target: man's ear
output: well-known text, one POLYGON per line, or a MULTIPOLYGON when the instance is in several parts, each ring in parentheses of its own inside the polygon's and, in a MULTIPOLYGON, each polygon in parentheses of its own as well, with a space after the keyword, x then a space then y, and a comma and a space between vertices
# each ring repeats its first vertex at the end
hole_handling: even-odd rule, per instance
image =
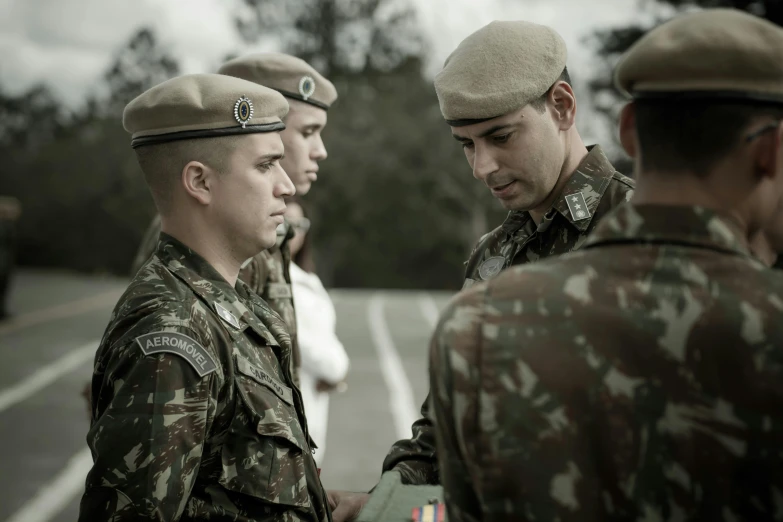
POLYGON ((619 134, 621 145, 630 158, 635 159, 638 151, 638 139, 635 120, 635 104, 632 102, 625 105, 622 110, 619 117, 619 134))
POLYGON ((181 182, 187 194, 196 200, 199 204, 206 205, 210 203, 212 194, 211 191, 213 180, 215 173, 208 167, 202 163, 197 161, 190 161, 183 169, 181 175, 181 182))
POLYGON ((783 144, 783 122, 778 122, 777 126, 772 130, 763 133, 754 139, 750 146, 752 147, 751 152, 753 159, 755 173, 761 178, 767 178, 772 179, 783 174, 783 151, 780 149, 783 144))
POLYGON ((550 104, 553 107, 558 119, 560 130, 565 131, 574 126, 577 112, 577 102, 572 88, 567 82, 559 81, 551 88, 548 96, 550 104))

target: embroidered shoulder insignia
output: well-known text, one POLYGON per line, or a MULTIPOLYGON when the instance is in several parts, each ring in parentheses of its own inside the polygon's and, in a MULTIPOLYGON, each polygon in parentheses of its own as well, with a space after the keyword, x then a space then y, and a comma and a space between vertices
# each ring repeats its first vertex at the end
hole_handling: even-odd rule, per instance
POLYGON ((157 332, 138 336, 136 340, 145 355, 151 355, 161 353, 172 353, 185 359, 196 371, 201 378, 217 370, 215 361, 206 349, 193 339, 186 335, 174 332, 157 332))
POLYGON ((576 221, 582 220, 590 217, 590 213, 587 207, 587 204, 583 194, 580 192, 570 194, 565 197, 572 219, 576 221))

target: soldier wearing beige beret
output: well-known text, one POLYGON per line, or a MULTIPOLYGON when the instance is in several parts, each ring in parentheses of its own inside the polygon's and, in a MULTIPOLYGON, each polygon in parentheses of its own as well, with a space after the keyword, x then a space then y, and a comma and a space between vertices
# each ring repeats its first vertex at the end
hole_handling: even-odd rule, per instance
MULTIPOLYGON (((303 60, 286 54, 278 53, 257 53, 236 58, 222 65, 218 70, 219 74, 240 78, 275 90, 287 99, 290 109, 285 119, 285 129, 280 133, 285 149, 285 157, 279 162, 291 179, 299 196, 306 195, 317 178, 320 162, 326 159, 328 153, 320 136, 327 123, 327 112, 338 96, 334 85, 303 60)), ((287 223, 278 229, 278 240, 271 248, 247 260, 240 273, 240 278, 248 284, 252 290, 266 300, 286 321, 292 334, 294 347, 294 373, 297 383, 300 355, 296 338, 296 323, 289 272, 290 254, 287 243, 295 232, 287 223)), ((160 219, 156 216, 145 235, 132 267, 133 274, 146 261, 154 250, 160 231, 160 219)))
POLYGON ((648 32, 628 50, 616 69, 616 85, 633 98, 620 117, 620 135, 627 152, 633 157, 636 188, 632 199, 605 216, 578 252, 507 270, 492 281, 475 286, 452 299, 442 316, 430 344, 430 378, 438 460, 449 522, 572 521, 783 521, 783 320, 783 273, 770 269, 751 253, 753 238, 760 234, 774 253, 783 249, 783 27, 740 10, 710 9, 680 15, 648 32))
POLYGON ((294 195, 294 185, 279 163, 285 151, 280 134, 290 106, 279 92, 248 81, 216 73, 180 76, 151 88, 129 103, 122 119, 161 218, 162 231, 154 254, 141 267, 116 305, 96 354, 92 383, 91 427, 87 437, 93 459, 80 509, 79 521, 287 521, 328 522, 332 519, 312 451, 302 397, 292 377, 292 341, 283 319, 238 277, 242 262, 275 244, 288 197, 294 195))
MULTIPOLYGON (((634 182, 616 171, 598 145, 586 147, 575 125, 578 104, 567 69, 567 50, 563 38, 552 28, 524 21, 495 21, 468 36, 447 59, 443 69, 435 78, 435 88, 446 124, 443 132, 450 132, 463 149, 474 177, 485 185, 509 213, 504 223, 481 238, 466 263, 464 287, 493 278, 505 268, 569 252, 579 248, 602 216, 631 196, 634 182)), ((433 426, 429 413, 428 398, 422 406, 422 417, 412 425, 413 438, 395 443, 384 461, 383 470, 399 472, 405 485, 440 484, 433 426)), ((335 510, 335 519, 340 521, 344 512, 335 510)), ((366 497, 352 499, 359 507, 366 497)))

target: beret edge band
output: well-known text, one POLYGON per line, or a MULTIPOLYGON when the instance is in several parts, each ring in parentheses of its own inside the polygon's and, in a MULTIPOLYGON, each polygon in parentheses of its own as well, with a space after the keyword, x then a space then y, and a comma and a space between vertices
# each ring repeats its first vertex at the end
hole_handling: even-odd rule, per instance
POLYGON ((248 125, 244 127, 236 126, 213 129, 192 130, 136 137, 131 139, 131 147, 135 149, 143 146, 161 144, 176 141, 195 139, 210 138, 237 135, 281 131, 287 128, 283 122, 278 121, 273 123, 264 124, 248 125))
POLYGON ((660 100, 668 100, 672 101, 683 100, 699 100, 734 101, 750 103, 763 103, 783 105, 783 93, 778 95, 756 92, 725 90, 716 91, 712 90, 694 90, 692 91, 633 91, 631 95, 635 101, 660 100))
POLYGON ((483 118, 471 119, 456 119, 452 120, 446 119, 445 121, 449 126, 456 127, 461 127, 488 121, 502 115, 483 118))
POLYGON ((272 88, 284 96, 290 98, 307 103, 322 109, 328 112, 330 106, 322 102, 315 100, 311 98, 305 99, 304 96, 285 90, 276 88, 272 88))

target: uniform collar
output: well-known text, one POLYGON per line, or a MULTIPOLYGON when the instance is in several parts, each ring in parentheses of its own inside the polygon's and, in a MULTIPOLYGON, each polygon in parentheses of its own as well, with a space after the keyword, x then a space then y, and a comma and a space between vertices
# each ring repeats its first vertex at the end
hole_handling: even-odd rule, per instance
POLYGON ((192 291, 202 298, 230 331, 241 332, 249 327, 264 339, 271 345, 278 345, 277 340, 258 317, 258 310, 252 298, 252 293, 242 281, 238 280, 236 287, 231 287, 227 281, 200 255, 173 237, 165 233, 161 234, 157 249, 157 256, 170 272, 190 287, 192 291))
POLYGON ((276 245, 278 248, 282 248, 284 244, 288 242, 295 234, 295 230, 291 224, 286 220, 276 228, 276 232, 277 236, 276 241, 276 245))
POLYGON ((564 217, 581 232, 586 231, 589 227, 602 198, 616 170, 605 155, 599 145, 588 146, 588 154, 580 163, 562 190, 553 208, 564 217), (581 217, 579 213, 582 209, 586 211, 587 217, 581 217), (586 209, 578 208, 583 206, 582 202, 586 203, 586 209))
MULTIPOLYGON (((545 219, 550 222, 555 214, 559 213, 580 232, 584 232, 589 228, 596 210, 616 170, 605 155, 599 145, 588 146, 588 154, 580 163, 568 181, 563 187, 558 198, 551 208, 545 214, 545 219), (578 215, 579 211, 585 211, 586 216, 578 215), (569 208, 569 197, 572 201, 569 208)), ((532 219, 528 211, 510 211, 502 226, 504 231, 511 234, 522 228, 526 223, 532 219)))
POLYGON ((615 209, 602 219, 583 247, 588 248, 619 242, 633 242, 677 244, 713 249, 747 258, 763 266, 751 253, 747 241, 735 220, 718 212, 700 207, 659 205, 636 205, 626 202, 615 209))

